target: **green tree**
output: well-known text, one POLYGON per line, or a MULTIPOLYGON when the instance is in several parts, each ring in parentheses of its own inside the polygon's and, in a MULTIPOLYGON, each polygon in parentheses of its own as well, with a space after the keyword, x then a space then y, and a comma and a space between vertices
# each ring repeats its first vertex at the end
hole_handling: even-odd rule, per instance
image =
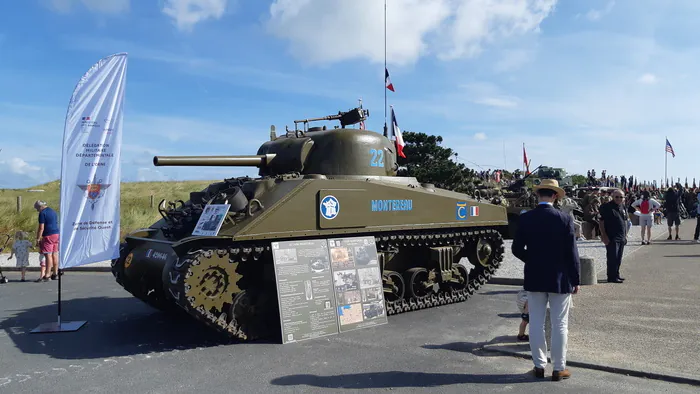
POLYGON ((583 175, 579 174, 572 174, 571 176, 570 174, 571 180, 571 181, 573 184, 581 186, 586 184, 587 180, 587 177, 583 175))
POLYGON ((472 189, 475 182, 476 175, 474 171, 468 168, 462 163, 455 162, 451 158, 456 158, 458 154, 451 149, 441 146, 444 139, 440 136, 430 135, 423 133, 404 131, 403 133, 405 158, 398 157, 399 168, 398 175, 403 176, 415 177, 420 183, 433 183, 436 187, 461 192, 467 192, 472 189))

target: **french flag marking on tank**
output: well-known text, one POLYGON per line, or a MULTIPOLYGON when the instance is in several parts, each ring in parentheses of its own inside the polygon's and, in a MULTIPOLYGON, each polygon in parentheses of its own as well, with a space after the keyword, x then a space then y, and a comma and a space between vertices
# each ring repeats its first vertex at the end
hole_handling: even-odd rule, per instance
POLYGON ((479 216, 479 207, 477 206, 471 206, 470 209, 470 216, 479 216))

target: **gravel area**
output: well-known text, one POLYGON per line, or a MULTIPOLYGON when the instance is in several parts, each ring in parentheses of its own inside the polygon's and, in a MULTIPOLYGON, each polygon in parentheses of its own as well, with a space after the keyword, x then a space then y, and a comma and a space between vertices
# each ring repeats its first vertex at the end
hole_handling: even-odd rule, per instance
MULTIPOLYGON (((505 240, 506 255, 503 263, 496 273, 495 277, 499 278, 516 279, 523 279, 524 275, 523 270, 524 264, 511 253, 512 240, 505 240)), ((587 240, 578 242, 579 257, 590 257, 594 259, 599 279, 601 274, 599 274, 606 269, 605 247, 600 240, 587 240)), ((624 260, 641 247, 640 241, 641 241, 640 226, 632 226, 628 235, 628 243, 624 251, 624 260)), ((667 232, 667 227, 663 224, 661 225, 654 225, 652 228, 652 239, 666 238, 667 232)), ((652 245, 643 247, 653 247, 653 241, 652 245)), ((606 274, 603 272, 603 279, 606 274)))

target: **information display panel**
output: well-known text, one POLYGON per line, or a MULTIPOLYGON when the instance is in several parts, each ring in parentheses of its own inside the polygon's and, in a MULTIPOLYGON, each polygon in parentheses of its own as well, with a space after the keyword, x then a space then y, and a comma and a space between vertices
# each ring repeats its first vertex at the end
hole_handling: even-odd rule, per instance
POLYGON ((336 334, 339 332, 337 319, 336 304, 333 288, 333 278, 330 266, 330 259, 327 240, 323 239, 312 240, 273 242, 272 247, 278 295, 283 343, 294 342, 336 334))
POLYGON ((365 237, 353 237, 329 239, 328 244, 337 308, 339 332, 343 332, 388 323, 385 305, 382 282, 376 247, 375 238, 371 236, 365 237))

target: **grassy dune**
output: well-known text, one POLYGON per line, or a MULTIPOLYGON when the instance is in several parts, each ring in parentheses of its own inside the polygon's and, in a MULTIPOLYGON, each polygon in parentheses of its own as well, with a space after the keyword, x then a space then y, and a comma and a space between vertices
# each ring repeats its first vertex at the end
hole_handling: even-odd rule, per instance
MULTIPOLYGON (((134 182, 121 184, 121 232, 122 238, 127 233, 137 228, 146 227, 160 218, 157 208, 158 203, 164 198, 170 201, 181 199, 187 202, 190 191, 199 191, 214 181, 185 181, 181 182, 134 182), (150 208, 150 195, 154 195, 154 208, 150 208)), ((45 201, 59 213, 59 182, 55 181, 50 183, 26 189, 0 189, 0 234, 9 234, 14 235, 15 231, 21 230, 30 232, 30 239, 34 239, 37 226, 37 213, 33 208, 33 202, 39 199, 45 201), (17 212, 17 195, 22 197, 22 208, 20 213, 17 212), (27 192, 35 189, 45 190, 42 192, 27 192)))

